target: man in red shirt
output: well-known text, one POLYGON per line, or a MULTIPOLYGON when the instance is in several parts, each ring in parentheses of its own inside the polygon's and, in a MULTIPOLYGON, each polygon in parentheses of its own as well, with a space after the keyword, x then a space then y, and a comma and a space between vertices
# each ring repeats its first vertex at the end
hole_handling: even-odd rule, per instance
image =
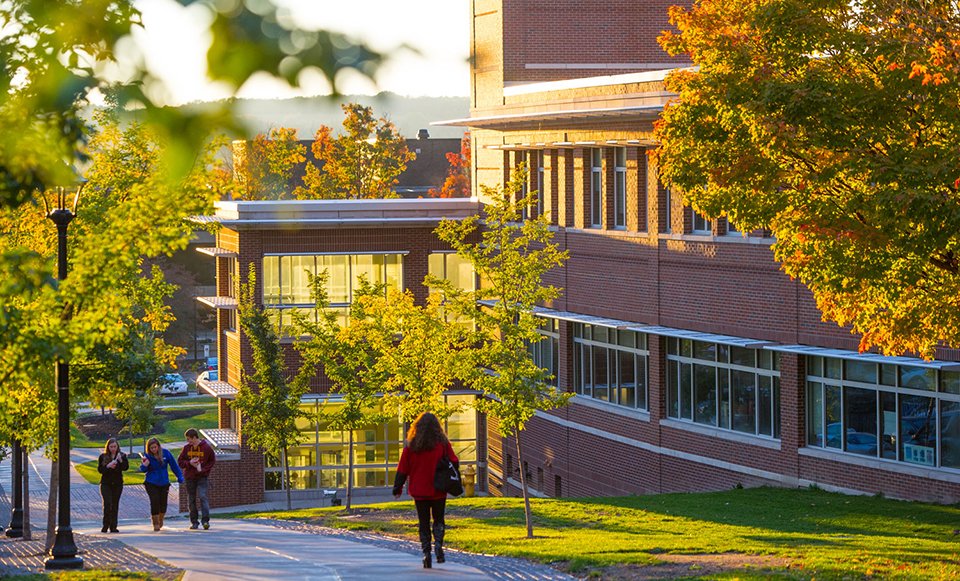
POLYGON ((197 530, 202 522, 204 530, 209 529, 209 505, 207 496, 209 475, 216 461, 214 450, 206 441, 199 438, 199 432, 192 427, 185 432, 187 443, 182 449, 177 462, 183 471, 188 494, 189 511, 191 523, 190 529, 197 530), (200 504, 199 519, 198 517, 197 502, 199 496, 200 504))

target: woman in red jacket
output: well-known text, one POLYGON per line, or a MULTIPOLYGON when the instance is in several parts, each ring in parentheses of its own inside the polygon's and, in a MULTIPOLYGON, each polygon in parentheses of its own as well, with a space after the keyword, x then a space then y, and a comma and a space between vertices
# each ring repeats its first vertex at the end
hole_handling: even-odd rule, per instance
POLYGON ((400 498, 404 483, 409 476, 408 493, 414 498, 419 522, 419 535, 423 552, 423 568, 431 568, 431 533, 430 518, 432 512, 433 522, 432 531, 437 562, 442 564, 445 560, 443 551, 444 519, 446 492, 435 490, 433 485, 437 464, 445 454, 451 462, 458 463, 458 459, 444 433, 437 417, 429 412, 423 412, 413 423, 407 435, 407 444, 403 450, 397 470, 393 493, 396 498, 400 498))

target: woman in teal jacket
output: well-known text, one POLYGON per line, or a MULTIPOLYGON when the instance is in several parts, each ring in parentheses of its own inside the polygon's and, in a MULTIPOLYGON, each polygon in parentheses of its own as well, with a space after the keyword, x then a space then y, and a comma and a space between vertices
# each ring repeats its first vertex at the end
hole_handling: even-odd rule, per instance
POLYGON ((150 511, 154 530, 158 531, 162 528, 167 505, 168 492, 170 487, 168 468, 173 470, 178 482, 182 484, 184 480, 183 475, 172 453, 162 448, 157 438, 150 438, 145 445, 145 453, 141 455, 141 463, 139 470, 146 473, 145 478, 145 487, 150 500, 150 511))

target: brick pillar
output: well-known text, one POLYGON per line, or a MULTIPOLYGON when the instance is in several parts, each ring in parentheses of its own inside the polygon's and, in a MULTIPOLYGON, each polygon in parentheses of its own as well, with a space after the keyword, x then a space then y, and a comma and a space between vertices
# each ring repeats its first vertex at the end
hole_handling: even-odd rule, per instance
MULTIPOLYGON (((663 444, 660 432, 659 422, 666 417, 665 398, 666 373, 667 369, 666 362, 666 338, 656 335, 647 335, 649 356, 648 361, 648 408, 650 419, 650 424, 656 428, 656 438, 653 443, 659 447, 663 444)), ((663 454, 657 454, 655 458, 655 466, 650 467, 660 475, 655 480, 659 483, 657 490, 658 494, 664 492, 663 479, 663 454)))
POLYGON ((798 450, 805 446, 806 434, 805 414, 806 404, 805 375, 805 361, 803 356, 790 353, 774 353, 774 357, 780 357, 780 382, 781 454, 783 458, 783 472, 787 476, 799 479, 799 459, 798 450))
POLYGON ((589 227, 589 196, 590 192, 589 185, 589 165, 590 161, 585 156, 589 154, 589 150, 582 148, 577 148, 573 150, 573 180, 574 216, 573 227, 581 229, 589 227))

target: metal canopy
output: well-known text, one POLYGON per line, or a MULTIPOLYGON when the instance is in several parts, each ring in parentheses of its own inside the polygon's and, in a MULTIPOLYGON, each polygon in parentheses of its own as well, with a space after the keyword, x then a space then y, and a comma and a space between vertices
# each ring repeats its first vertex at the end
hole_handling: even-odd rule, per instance
POLYGON ((200 247, 195 250, 201 253, 212 257, 231 258, 238 258, 238 253, 236 252, 217 247, 200 247))
POLYGON ((238 390, 230 384, 224 381, 207 381, 198 387, 207 393, 221 399, 233 399, 236 395, 238 390))
POLYGON ((195 299, 201 303, 216 309, 230 310, 234 310, 238 308, 238 302, 236 298, 230 297, 215 296, 213 297, 198 297, 195 299))
POLYGON ((960 371, 960 362, 942 361, 928 361, 917 358, 893 356, 886 356, 874 353, 863 353, 838 349, 824 348, 805 345, 770 345, 763 348, 774 351, 801 354, 811 356, 820 356, 883 364, 889 364, 910 366, 949 371, 960 371))

